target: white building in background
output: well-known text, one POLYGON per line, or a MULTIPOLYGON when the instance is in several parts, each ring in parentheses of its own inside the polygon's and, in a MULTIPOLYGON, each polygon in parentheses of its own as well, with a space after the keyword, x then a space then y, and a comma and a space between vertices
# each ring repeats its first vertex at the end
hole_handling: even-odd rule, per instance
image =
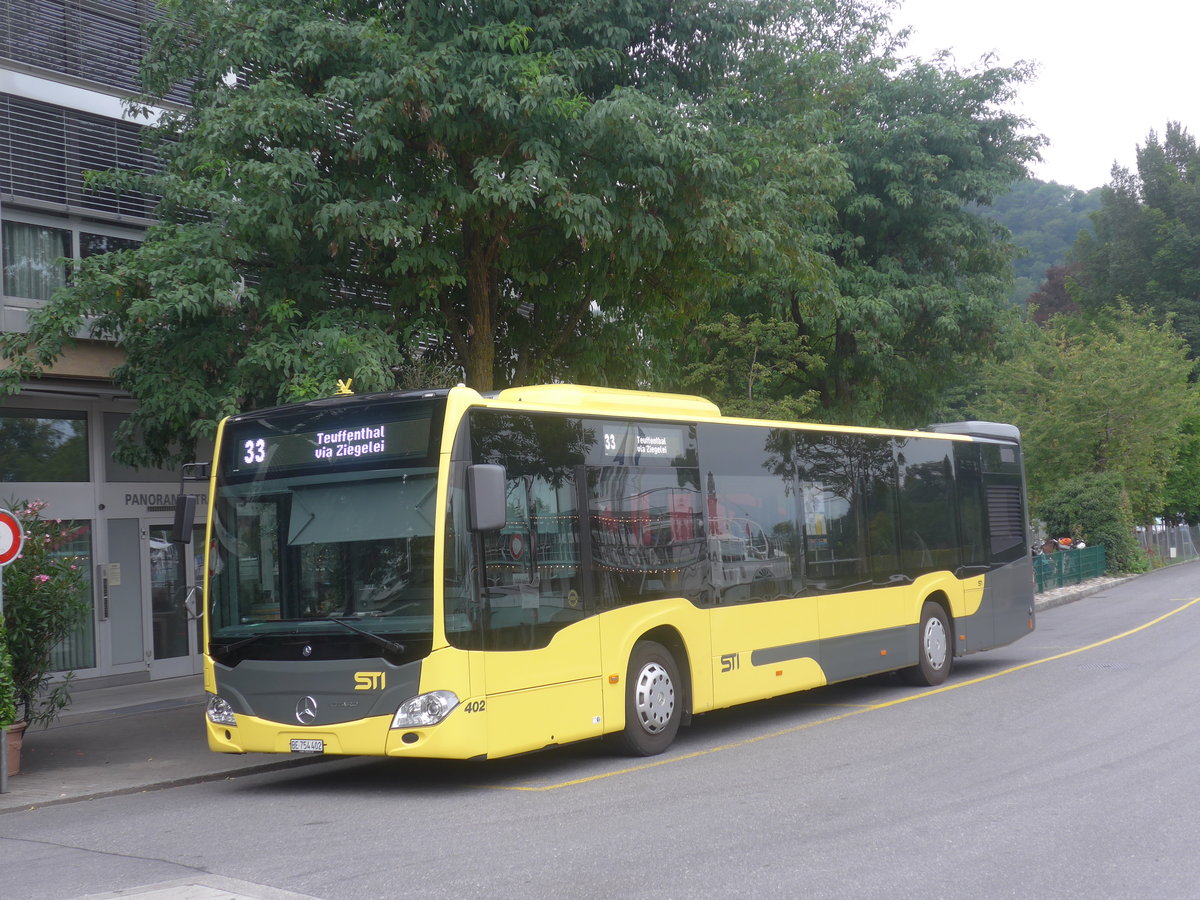
MULTIPOLYGON (((61 649, 59 663, 96 684, 113 684, 199 672, 198 624, 185 602, 200 576, 202 539, 184 548, 167 542, 180 473, 129 469, 113 460, 113 431, 134 407, 129 397, 113 387, 109 374, 121 358, 116 346, 84 339, 43 379, 25 384, 19 396, 0 400, 0 506, 21 499, 44 499, 48 504, 46 514, 78 525, 73 548, 92 573, 93 616, 61 649)), ((44 303, 68 275, 61 258, 81 258, 128 246, 141 238, 154 205, 142 194, 86 191, 81 172, 115 167, 137 169, 155 164, 140 146, 139 123, 125 116, 121 99, 137 90, 137 66, 143 47, 139 26, 157 12, 151 0, 0 0, 0 222, 3 254, 0 293, 0 331, 23 331, 30 311, 44 303)))

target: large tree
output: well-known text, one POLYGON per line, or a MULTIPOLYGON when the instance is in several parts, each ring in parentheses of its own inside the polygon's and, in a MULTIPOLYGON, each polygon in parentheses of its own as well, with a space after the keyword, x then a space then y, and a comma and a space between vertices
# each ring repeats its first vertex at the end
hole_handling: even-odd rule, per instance
POLYGON ((191 83, 191 106, 167 111, 152 132, 162 169, 147 177, 109 176, 109 184, 153 190, 163 200, 142 247, 83 261, 70 286, 34 317, 30 334, 7 339, 9 390, 57 357, 85 319, 93 335, 116 339, 128 355, 113 377, 140 402, 126 429, 125 457, 132 462, 160 461, 210 430, 217 416, 248 407, 313 396, 352 376, 358 389, 387 389, 415 356, 439 358, 479 389, 555 376, 631 384, 655 358, 668 359, 672 335, 701 308, 705 285, 751 258, 769 258, 782 267, 811 253, 804 228, 838 175, 831 151, 812 139, 798 147, 773 139, 758 110, 769 97, 759 77, 789 52, 800 0, 754 0, 724 4, 662 0, 566 0, 545 6, 513 0, 381 3, 370 0, 162 0, 170 15, 156 24, 143 71, 150 105, 181 79, 191 83))
POLYGON ((1116 306, 1123 300, 1153 308, 1161 315, 1173 314, 1176 327, 1187 340, 1193 356, 1200 355, 1200 149, 1187 129, 1172 121, 1161 138, 1151 131, 1145 144, 1136 149, 1136 170, 1114 167, 1112 181, 1102 191, 1102 207, 1093 217, 1095 234, 1083 233, 1073 252, 1081 266, 1077 296, 1085 310, 1094 311, 1116 306))
MULTIPOLYGON (((1036 158, 1040 140, 1009 107, 1016 89, 1031 73, 1025 65, 958 70, 943 56, 926 62, 902 57, 905 34, 892 32, 887 10, 856 3, 814 2, 796 35, 797 50, 777 77, 778 114, 812 126, 821 110, 820 134, 836 151, 848 178, 828 217, 809 226, 810 255, 805 266, 736 273, 716 302, 725 336, 705 330, 695 339, 697 361, 689 368, 693 386, 744 409, 743 382, 723 383, 709 364, 718 343, 753 351, 756 369, 776 372, 756 395, 755 411, 789 413, 797 397, 814 397, 816 418, 910 426, 930 420, 946 388, 993 354, 1004 333, 1015 324, 1015 312, 1006 301, 1012 254, 1003 229, 977 211, 1024 174, 1025 164, 1036 158), (773 322, 768 344, 751 340, 773 322)), ((811 130, 780 130, 782 139, 810 141, 811 130)))

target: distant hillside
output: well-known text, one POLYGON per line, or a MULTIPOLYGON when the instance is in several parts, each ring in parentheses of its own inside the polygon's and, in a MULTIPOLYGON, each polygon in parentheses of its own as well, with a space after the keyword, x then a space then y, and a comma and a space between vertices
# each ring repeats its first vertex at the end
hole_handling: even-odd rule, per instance
POLYGON ((1051 182, 1029 179, 1016 182, 1010 192, 997 198, 991 207, 982 208, 981 212, 1004 225, 1012 232, 1014 243, 1027 252, 1014 261, 1015 282, 1011 298, 1018 305, 1038 289, 1046 277, 1047 270, 1066 261, 1068 253, 1080 231, 1091 228, 1089 215, 1099 209, 1101 188, 1085 191, 1051 182))

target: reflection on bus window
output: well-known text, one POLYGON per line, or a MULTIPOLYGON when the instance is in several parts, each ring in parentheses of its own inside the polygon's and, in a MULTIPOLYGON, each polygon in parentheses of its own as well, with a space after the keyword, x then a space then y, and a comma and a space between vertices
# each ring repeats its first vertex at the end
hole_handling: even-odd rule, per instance
POLYGON ((697 597, 712 593, 706 563, 707 548, 696 469, 651 469, 629 466, 612 466, 588 470, 589 515, 597 594, 602 607, 668 597, 697 597))

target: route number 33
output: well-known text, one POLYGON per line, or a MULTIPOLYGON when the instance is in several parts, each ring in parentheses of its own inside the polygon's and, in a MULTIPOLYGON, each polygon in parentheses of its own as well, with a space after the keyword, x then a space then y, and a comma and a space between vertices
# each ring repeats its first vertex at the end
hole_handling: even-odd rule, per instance
POLYGON ((265 440, 261 438, 254 440, 246 440, 244 443, 244 451, 243 462, 247 464, 262 463, 265 458, 265 440))

